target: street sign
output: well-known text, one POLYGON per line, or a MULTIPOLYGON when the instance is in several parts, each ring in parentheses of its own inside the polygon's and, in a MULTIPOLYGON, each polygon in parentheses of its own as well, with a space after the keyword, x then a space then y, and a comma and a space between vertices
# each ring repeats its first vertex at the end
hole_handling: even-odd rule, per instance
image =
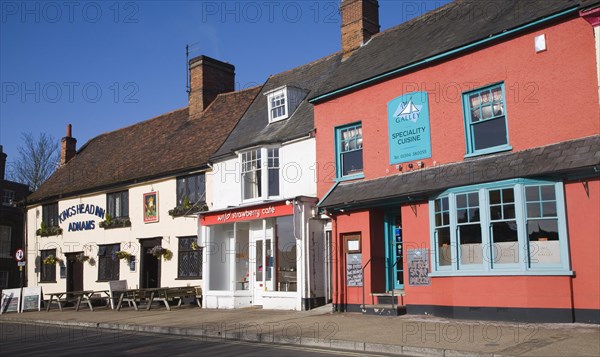
POLYGON ((25 266, 26 264, 26 262, 24 261, 19 261, 18 264, 19 267, 25 266))
POLYGON ((24 260, 24 251, 21 249, 17 249, 15 253, 15 259, 20 262, 24 260))

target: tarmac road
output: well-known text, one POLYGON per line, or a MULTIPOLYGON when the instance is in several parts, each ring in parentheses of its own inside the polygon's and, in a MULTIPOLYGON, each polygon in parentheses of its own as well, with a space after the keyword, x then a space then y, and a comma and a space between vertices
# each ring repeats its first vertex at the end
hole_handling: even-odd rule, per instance
POLYGON ((0 356, 72 356, 76 355, 95 356, 115 355, 120 356, 216 356, 220 357, 237 356, 257 356, 264 357, 295 356, 314 357, 337 356, 386 356, 382 354, 368 354, 292 346, 217 340, 213 340, 197 337, 182 337, 88 328, 5 322, 0 322, 0 356))

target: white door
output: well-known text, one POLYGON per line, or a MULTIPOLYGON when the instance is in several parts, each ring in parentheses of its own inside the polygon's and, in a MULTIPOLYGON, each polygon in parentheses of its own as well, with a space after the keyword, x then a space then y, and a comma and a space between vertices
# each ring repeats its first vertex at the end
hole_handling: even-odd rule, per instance
POLYGON ((273 281, 274 263, 272 251, 272 240, 260 238, 255 240, 253 245, 251 247, 254 259, 251 259, 250 266, 252 273, 253 305, 263 305, 263 295, 265 291, 269 291, 273 289, 273 281))

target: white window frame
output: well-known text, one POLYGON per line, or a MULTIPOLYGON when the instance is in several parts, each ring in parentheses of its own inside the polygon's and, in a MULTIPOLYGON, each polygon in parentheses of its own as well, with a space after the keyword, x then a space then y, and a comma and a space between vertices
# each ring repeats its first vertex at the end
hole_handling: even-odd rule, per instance
POLYGON ((268 113, 269 123, 272 123, 287 119, 290 115, 289 111, 290 107, 289 102, 289 98, 287 86, 285 86, 270 91, 265 93, 267 97, 268 107, 268 113), (283 104, 282 104, 276 106, 272 103, 274 99, 279 96, 283 96, 283 104), (283 114, 275 116, 273 112, 278 108, 283 108, 283 114))
POLYGON ((281 146, 268 146, 267 147, 253 148, 238 153, 241 171, 240 179, 241 189, 241 200, 245 203, 255 202, 270 199, 268 200, 279 199, 282 197, 282 175, 281 146), (260 195, 246 199, 244 189, 244 156, 253 151, 260 152, 260 175, 261 180, 260 195), (269 196, 269 171, 273 169, 278 169, 279 187, 279 195, 269 196), (269 162, 269 151, 273 149, 278 149, 278 164, 279 162, 278 168, 270 167, 269 162))
POLYGON ((570 264, 563 182, 523 179, 515 179, 500 182, 456 188, 448 190, 437 196, 430 199, 429 204, 430 230, 430 237, 432 277, 456 276, 533 275, 573 275, 570 264), (527 214, 525 192, 525 187, 552 185, 555 191, 560 255, 560 264, 530 264, 528 235, 527 228, 527 214), (494 264, 491 258, 494 254, 490 231, 491 224, 489 196, 489 191, 507 188, 514 188, 515 219, 517 224, 519 258, 517 263, 512 264, 494 264), (460 260, 458 245, 456 195, 469 192, 478 192, 479 196, 480 218, 482 237, 483 261, 481 265, 475 264, 464 265, 459 264, 460 260), (451 265, 439 266, 438 261, 438 254, 435 215, 435 200, 447 196, 449 203, 451 265))

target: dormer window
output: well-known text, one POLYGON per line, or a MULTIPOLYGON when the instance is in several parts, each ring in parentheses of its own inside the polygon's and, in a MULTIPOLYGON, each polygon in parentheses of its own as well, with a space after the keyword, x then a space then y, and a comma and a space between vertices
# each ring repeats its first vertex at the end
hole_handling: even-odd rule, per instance
POLYGON ((302 101, 306 95, 306 91, 296 87, 284 86, 265 93, 268 103, 268 109, 269 123, 273 123, 290 117, 302 101))

